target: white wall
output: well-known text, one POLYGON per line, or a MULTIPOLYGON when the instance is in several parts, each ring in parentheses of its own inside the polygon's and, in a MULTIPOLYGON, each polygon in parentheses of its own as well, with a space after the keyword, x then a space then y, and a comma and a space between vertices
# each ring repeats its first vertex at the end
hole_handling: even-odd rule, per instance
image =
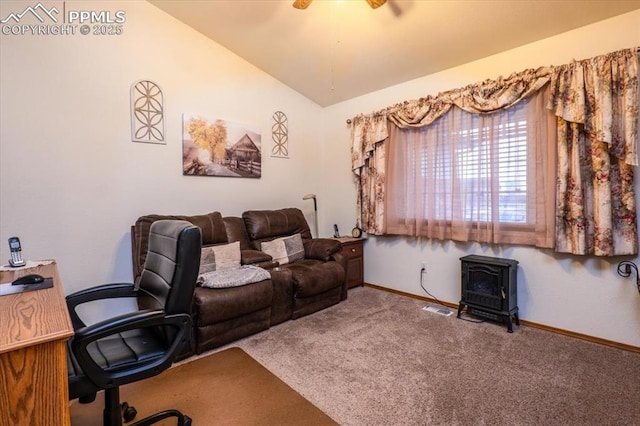
MULTIPOLYGON (((426 295, 419 286, 420 262, 425 261, 429 264, 425 280, 426 288, 440 300, 456 303, 460 300, 460 257, 474 253, 515 259, 519 260, 518 283, 518 301, 521 319, 634 346, 640 346, 640 296, 632 279, 623 279, 616 274, 616 266, 621 259, 603 259, 555 254, 551 251, 524 247, 442 242, 400 237, 370 237, 365 244, 365 280, 370 283, 418 295, 426 295)), ((454 68, 359 97, 325 109, 326 122, 331 124, 327 138, 326 155, 339 165, 340 174, 331 177, 337 185, 352 178, 348 170, 349 132, 344 120, 357 114, 371 112, 405 100, 414 99, 514 72, 546 65, 558 65, 630 47, 640 46, 640 10, 454 68)), ((352 226, 355 208, 355 186, 343 191, 333 198, 333 204, 326 206, 325 227, 334 222, 345 228, 352 226)), ((636 197, 640 192, 640 176, 636 176, 636 197)))
MULTIPOLYGON (((316 178, 320 123, 317 118, 322 108, 147 2, 67 2, 67 6, 83 10, 125 10, 124 34, 117 36, 60 36, 0 35, 0 240, 0 259, 9 259, 7 237, 20 236, 26 259, 57 259, 66 294, 97 283, 131 280, 130 227, 141 214, 201 214, 217 210, 227 216, 240 214, 247 209, 300 207, 312 221, 312 202, 301 200, 304 193, 320 191, 316 178), (263 148, 262 179, 182 176, 182 113, 198 114, 261 126, 263 148), (129 92, 132 82, 144 78, 157 82, 164 90, 166 114, 166 146, 131 142, 129 92), (288 114, 291 159, 271 158, 271 116, 278 109, 288 114)), ((1 1, 0 16, 22 11, 27 3, 1 1)))

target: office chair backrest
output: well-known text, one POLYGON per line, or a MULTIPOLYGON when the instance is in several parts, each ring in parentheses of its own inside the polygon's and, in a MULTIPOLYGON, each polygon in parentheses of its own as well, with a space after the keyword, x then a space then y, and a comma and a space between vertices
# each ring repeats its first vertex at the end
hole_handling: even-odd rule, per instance
POLYGON ((140 309, 163 309, 167 315, 181 313, 191 313, 192 298, 199 269, 201 242, 201 232, 199 228, 186 221, 176 220, 162 220, 152 223, 150 230, 148 252, 138 285, 139 285, 138 305, 140 309))

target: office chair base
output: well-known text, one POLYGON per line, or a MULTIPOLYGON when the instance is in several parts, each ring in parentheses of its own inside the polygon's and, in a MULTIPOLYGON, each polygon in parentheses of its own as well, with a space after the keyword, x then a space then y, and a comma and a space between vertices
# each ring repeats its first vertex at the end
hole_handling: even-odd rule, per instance
POLYGON ((133 421, 137 415, 137 411, 135 407, 129 406, 128 402, 123 402, 121 405, 121 411, 124 422, 128 423, 129 422, 133 421))
MULTIPOLYGON (((103 422, 104 426, 123 426, 123 416, 125 422, 129 422, 133 420, 137 414, 137 410, 126 402, 120 403, 119 398, 119 387, 106 389, 104 394, 105 400, 105 408, 103 414, 103 422)), ((191 418, 183 414, 177 410, 167 410, 153 414, 147 417, 129 425, 130 426, 145 426, 154 424, 167 418, 173 417, 177 417, 177 426, 191 426, 192 422, 191 418)))
POLYGON ((145 426, 154 424, 164 419, 171 417, 177 417, 177 426, 192 426, 192 419, 184 414, 177 410, 165 410, 167 411, 160 412, 147 417, 137 422, 130 425, 131 426, 145 426))

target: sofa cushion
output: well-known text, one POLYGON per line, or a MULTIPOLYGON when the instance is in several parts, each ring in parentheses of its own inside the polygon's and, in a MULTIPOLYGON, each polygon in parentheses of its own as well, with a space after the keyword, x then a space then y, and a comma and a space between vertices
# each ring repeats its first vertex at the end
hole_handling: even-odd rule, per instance
POLYGON ((247 233, 244 221, 242 218, 229 216, 230 217, 224 217, 223 220, 226 230, 227 237, 229 242, 240 241, 240 250, 247 250, 252 248, 250 244, 249 237, 247 233))
POLYGON ((236 242, 222 245, 203 247, 201 251, 199 274, 203 274, 215 271, 223 271, 231 269, 239 269, 241 262, 240 242, 236 242))
POLYGON ((305 252, 302 240, 300 234, 298 233, 291 236, 278 238, 270 241, 262 242, 261 245, 261 250, 269 255, 277 262, 282 265, 296 261, 304 258, 305 252))
POLYGON ((221 213, 217 212, 213 212, 208 214, 191 216, 183 216, 183 219, 190 222, 201 229, 203 241, 202 242, 203 245, 222 244, 228 242, 225 225, 224 224, 221 213))
POLYGON ((276 238, 293 235, 299 233, 303 241, 311 239, 311 233, 307 222, 301 210, 296 208, 287 208, 278 210, 259 210, 245 211, 242 215, 250 241, 251 240, 254 249, 260 250, 260 244, 264 241, 272 240, 276 238))

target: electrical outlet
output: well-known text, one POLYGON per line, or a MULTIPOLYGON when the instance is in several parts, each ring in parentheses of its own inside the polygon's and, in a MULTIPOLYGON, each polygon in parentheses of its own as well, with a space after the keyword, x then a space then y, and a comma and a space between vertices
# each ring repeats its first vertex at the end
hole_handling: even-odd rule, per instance
POLYGON ((421 270, 426 271, 427 271, 427 263, 426 261, 422 261, 421 264, 421 270))

